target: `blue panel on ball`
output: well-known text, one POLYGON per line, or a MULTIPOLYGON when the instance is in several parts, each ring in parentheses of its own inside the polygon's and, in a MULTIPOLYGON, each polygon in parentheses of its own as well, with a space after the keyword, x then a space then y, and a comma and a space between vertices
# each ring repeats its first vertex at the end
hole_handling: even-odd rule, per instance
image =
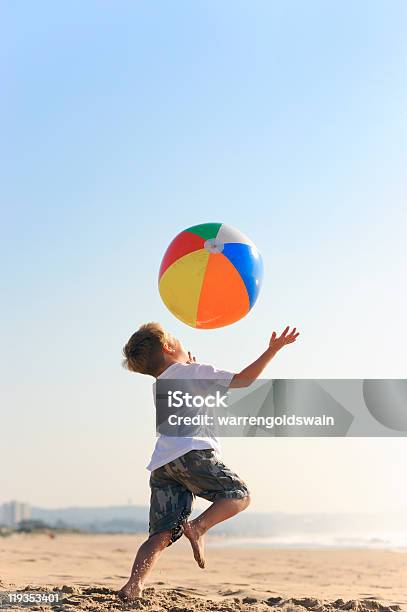
POLYGON ((263 265, 261 255, 254 246, 241 243, 225 243, 222 253, 233 264, 240 274, 245 285, 249 296, 250 309, 256 301, 260 291, 263 274, 263 265))

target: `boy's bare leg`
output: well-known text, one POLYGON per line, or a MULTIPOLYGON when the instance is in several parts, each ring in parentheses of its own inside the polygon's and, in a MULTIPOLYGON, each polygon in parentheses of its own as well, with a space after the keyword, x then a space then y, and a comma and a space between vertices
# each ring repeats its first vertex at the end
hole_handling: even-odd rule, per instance
POLYGON ((190 540, 193 551, 194 557, 200 568, 205 568, 204 545, 203 535, 213 526, 231 517, 247 508, 250 503, 250 497, 247 496, 241 499, 234 499, 222 498, 215 500, 209 508, 202 513, 195 519, 189 522, 184 523, 183 530, 186 537, 190 540))
POLYGON ((128 581, 118 593, 119 598, 125 601, 130 601, 135 598, 141 596, 145 580, 156 562, 161 553, 168 545, 171 539, 171 530, 166 530, 150 537, 141 545, 137 553, 132 569, 131 575, 128 581))

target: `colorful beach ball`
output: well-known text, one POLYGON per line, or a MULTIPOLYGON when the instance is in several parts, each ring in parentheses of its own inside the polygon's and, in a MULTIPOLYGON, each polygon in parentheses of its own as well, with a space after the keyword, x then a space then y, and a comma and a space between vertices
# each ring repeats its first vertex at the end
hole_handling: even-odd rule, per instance
POLYGON ((246 315, 254 305, 258 297, 261 285, 263 269, 261 256, 253 242, 236 229, 222 223, 205 223, 188 228, 177 235, 170 244, 162 261, 159 273, 159 292, 166 306, 177 318, 192 327, 206 329, 221 327, 234 323, 246 315))

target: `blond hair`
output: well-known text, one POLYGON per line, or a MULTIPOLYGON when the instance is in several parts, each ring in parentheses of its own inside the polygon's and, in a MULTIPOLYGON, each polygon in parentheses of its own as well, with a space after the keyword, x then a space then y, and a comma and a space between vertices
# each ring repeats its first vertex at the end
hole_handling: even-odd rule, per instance
POLYGON ((162 347, 168 340, 167 334, 160 324, 155 322, 151 322, 143 325, 132 335, 124 347, 123 352, 124 358, 122 364, 126 369, 135 372, 156 376, 163 364, 163 354, 162 347))

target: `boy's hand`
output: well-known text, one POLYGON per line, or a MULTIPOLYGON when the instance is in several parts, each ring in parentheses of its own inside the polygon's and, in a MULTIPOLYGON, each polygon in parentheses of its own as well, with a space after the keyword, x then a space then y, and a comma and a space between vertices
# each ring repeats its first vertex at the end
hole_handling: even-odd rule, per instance
POLYGON ((288 344, 295 342, 298 336, 299 336, 299 332, 297 332, 295 326, 290 333, 288 325, 278 338, 276 332, 273 332, 269 344, 269 350, 274 353, 278 351, 283 347, 288 344))
POLYGON ((192 355, 192 354, 189 350, 188 353, 188 359, 187 363, 189 364, 196 363, 196 357, 192 355))
POLYGON ((295 342, 299 334, 294 327, 290 333, 289 331, 289 325, 278 338, 276 332, 273 332, 270 340, 268 349, 256 360, 234 376, 229 386, 232 388, 246 387, 250 385, 252 381, 257 379, 261 374, 265 368, 279 350, 286 345, 295 342))

